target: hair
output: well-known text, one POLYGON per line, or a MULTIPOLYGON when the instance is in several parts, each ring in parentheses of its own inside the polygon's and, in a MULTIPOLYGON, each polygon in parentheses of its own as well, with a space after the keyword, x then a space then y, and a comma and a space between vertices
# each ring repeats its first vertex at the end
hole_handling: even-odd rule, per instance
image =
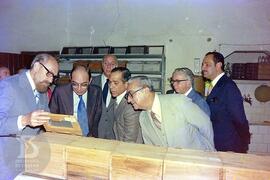
POLYGON ((128 83, 133 83, 131 82, 137 81, 141 87, 147 87, 151 90, 149 91, 154 91, 154 90, 151 80, 146 76, 133 76, 135 77, 131 77, 128 81, 128 83))
POLYGON ((111 73, 116 72, 121 72, 122 74, 122 80, 123 82, 127 82, 131 77, 131 72, 125 67, 115 67, 111 72, 111 73))
POLYGON ((30 70, 31 69, 33 68, 35 63, 38 62, 46 62, 50 59, 57 59, 51 55, 46 53, 44 53, 36 55, 31 64, 30 70))
POLYGON ((112 54, 108 54, 104 56, 102 60, 102 62, 104 62, 106 58, 110 57, 114 59, 116 63, 117 64, 118 64, 118 60, 116 56, 112 54))
POLYGON ((70 76, 72 79, 72 75, 74 71, 81 69, 85 70, 85 73, 86 71, 89 77, 89 81, 90 80, 92 76, 91 77, 91 72, 90 68, 87 67, 83 65, 78 64, 78 65, 73 66, 72 70, 71 71, 70 76))
POLYGON ((2 70, 6 70, 10 71, 8 67, 2 66, 0 68, 0 72, 2 70))
POLYGON ((183 74, 191 83, 193 88, 194 82, 194 75, 192 71, 188 68, 186 67, 182 67, 184 68, 176 68, 173 73, 173 74, 178 73, 183 74))
POLYGON ((213 60, 215 64, 215 65, 220 62, 222 63, 222 67, 221 68, 223 72, 224 70, 224 65, 225 67, 224 62, 224 57, 221 53, 215 51, 211 52, 206 53, 206 55, 204 56, 213 55, 213 60))

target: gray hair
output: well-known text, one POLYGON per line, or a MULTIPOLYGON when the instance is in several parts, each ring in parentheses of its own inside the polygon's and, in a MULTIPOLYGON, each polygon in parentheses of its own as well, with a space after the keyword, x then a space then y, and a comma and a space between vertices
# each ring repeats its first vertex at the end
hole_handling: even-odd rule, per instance
POLYGON ((176 68, 173 73, 173 74, 178 73, 184 75, 191 83, 193 88, 194 84, 194 75, 192 71, 188 68, 186 67, 182 67, 184 68, 176 68))
POLYGON ((46 53, 44 53, 36 55, 34 59, 31 64, 31 68, 29 69, 32 69, 35 63, 38 62, 46 62, 50 59, 57 59, 51 55, 46 53))
POLYGON ((141 87, 147 87, 151 90, 149 91, 154 91, 154 90, 151 80, 146 76, 133 76, 135 77, 131 77, 128 81, 128 83, 133 83, 131 82, 137 81, 141 87))

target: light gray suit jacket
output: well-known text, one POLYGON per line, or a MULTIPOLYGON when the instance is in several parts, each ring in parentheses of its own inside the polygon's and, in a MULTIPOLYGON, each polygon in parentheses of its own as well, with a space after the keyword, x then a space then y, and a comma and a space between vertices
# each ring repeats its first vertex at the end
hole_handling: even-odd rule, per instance
POLYGON ((158 95, 160 103, 162 120, 161 125, 161 132, 158 131, 149 115, 147 111, 142 111, 140 117, 140 125, 141 125, 144 143, 147 144, 158 145, 168 147, 182 148, 197 149, 214 151, 213 135, 213 131, 212 124, 208 116, 195 104, 188 98, 184 95, 174 94, 168 95, 158 95))
POLYGON ((116 140, 125 141, 123 142, 128 142, 143 143, 142 139, 141 130, 139 123, 139 116, 141 111, 135 111, 130 103, 129 105, 127 101, 124 97, 116 108, 114 108, 114 124, 113 128, 116 138, 116 140))
MULTIPOLYGON (((23 137, 37 134, 41 131, 41 127, 36 127, 34 128, 27 126, 22 130, 18 130, 17 120, 18 116, 26 114, 38 109, 43 109, 49 112, 48 105, 48 99, 46 93, 40 94, 39 104, 37 105, 30 83, 27 78, 26 73, 21 73, 23 74, 15 75, 0 81, 0 101, 1 99, 0 108, 0 136, 14 134, 18 136, 23 136, 23 137)), ((22 137, 15 138, 11 137, 0 137, 0 179, 12 179, 20 172, 24 170, 24 161, 19 160, 17 155, 21 154, 20 149, 23 149, 20 143, 22 137)))

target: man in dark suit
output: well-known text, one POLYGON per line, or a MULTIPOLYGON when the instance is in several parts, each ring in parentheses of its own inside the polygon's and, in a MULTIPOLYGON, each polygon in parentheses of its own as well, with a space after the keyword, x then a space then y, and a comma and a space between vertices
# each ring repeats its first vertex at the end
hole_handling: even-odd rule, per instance
MULTIPOLYGON (((29 70, 17 75, 11 76, 0 81, 0 159, 0 179, 13 179, 19 173, 24 170, 24 144, 25 138, 29 139, 29 136, 34 136, 43 131, 42 125, 50 119, 49 113, 47 93, 47 89, 52 82, 56 79, 58 72, 59 66, 56 59, 52 56, 48 54, 38 54, 34 59, 29 70)), ((33 158, 33 171, 38 171, 38 168, 43 168, 40 166, 36 166, 39 161, 33 158)), ((35 153, 38 153, 38 149, 35 149, 35 153)), ((47 155, 43 154, 44 158, 47 155)), ((30 149, 32 146, 28 146, 30 149)))
POLYGON ((210 111, 209 107, 207 103, 201 95, 195 91, 193 87, 194 85, 194 75, 192 71, 188 68, 184 67, 185 68, 176 68, 173 73, 170 82, 174 90, 174 92, 168 91, 167 94, 174 93, 183 94, 192 100, 192 102, 199 106, 209 117, 210 115, 210 111))
POLYGON ((102 69, 103 73, 101 75, 93 77, 92 84, 94 84, 102 88, 102 95, 103 99, 102 104, 102 116, 101 116, 99 125, 98 129, 99 135, 97 135, 101 138, 110 139, 115 139, 115 137, 113 131, 113 113, 111 108, 113 102, 111 102, 111 95, 108 84, 109 80, 109 77, 111 73, 112 69, 118 66, 118 62, 116 56, 110 54, 103 56, 102 65, 102 69))
POLYGON ((84 136, 98 137, 98 126, 102 111, 102 95, 100 87, 90 84, 92 79, 90 70, 83 66, 78 65, 72 68, 71 75, 71 83, 62 86, 58 86, 54 89, 52 97, 50 103, 50 111, 53 113, 73 115, 77 116, 80 125, 84 136), (86 108, 86 119, 82 120, 79 115, 80 109, 80 104, 84 104, 86 108))
POLYGON ((240 91, 237 86, 230 78, 225 75, 224 70, 224 58, 222 54, 217 52, 208 52, 205 56, 203 60, 202 66, 202 70, 203 76, 211 81, 213 88, 210 93, 207 97, 207 102, 209 105, 211 113, 211 120, 213 125, 214 135, 214 140, 215 146, 218 151, 232 151, 242 153, 246 153, 248 149, 248 145, 250 141, 249 125, 246 117, 243 105, 243 99, 241 95, 240 91))
POLYGON ((142 143, 142 138, 141 131, 139 123, 139 116, 141 111, 137 110, 134 110, 131 104, 128 104, 127 100, 125 97, 127 86, 127 81, 130 79, 131 75, 130 71, 127 68, 123 67, 117 67, 112 70, 109 80, 111 94, 114 99, 115 97, 114 110, 114 124, 113 129, 115 134, 116 140, 127 142, 142 143))

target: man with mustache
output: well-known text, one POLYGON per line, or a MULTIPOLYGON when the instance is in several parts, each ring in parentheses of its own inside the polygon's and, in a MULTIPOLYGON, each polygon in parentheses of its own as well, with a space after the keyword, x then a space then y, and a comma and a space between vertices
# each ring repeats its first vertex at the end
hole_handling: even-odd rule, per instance
POLYGON ((210 118, 213 124, 215 148, 219 151, 231 151, 241 153, 246 153, 248 149, 248 145, 250 141, 249 125, 245 113, 243 103, 243 99, 240 91, 234 81, 225 75, 224 70, 224 57, 221 53, 217 52, 208 52, 205 56, 203 60, 202 66, 202 70, 203 76, 211 81, 213 88, 208 96, 206 100, 210 108, 211 114, 210 118))
POLYGON ((16 175, 24 170, 24 158, 19 155, 24 154, 20 148, 22 144, 19 143, 18 138, 23 139, 23 137, 27 137, 39 134, 42 129, 42 125, 50 119, 49 114, 47 91, 49 85, 57 78, 59 67, 57 60, 52 56, 48 54, 39 54, 34 59, 29 70, 20 74, 17 74, 6 79, 0 81, 0 97, 1 101, 0 106, 0 170, 0 179, 13 179, 16 175))

